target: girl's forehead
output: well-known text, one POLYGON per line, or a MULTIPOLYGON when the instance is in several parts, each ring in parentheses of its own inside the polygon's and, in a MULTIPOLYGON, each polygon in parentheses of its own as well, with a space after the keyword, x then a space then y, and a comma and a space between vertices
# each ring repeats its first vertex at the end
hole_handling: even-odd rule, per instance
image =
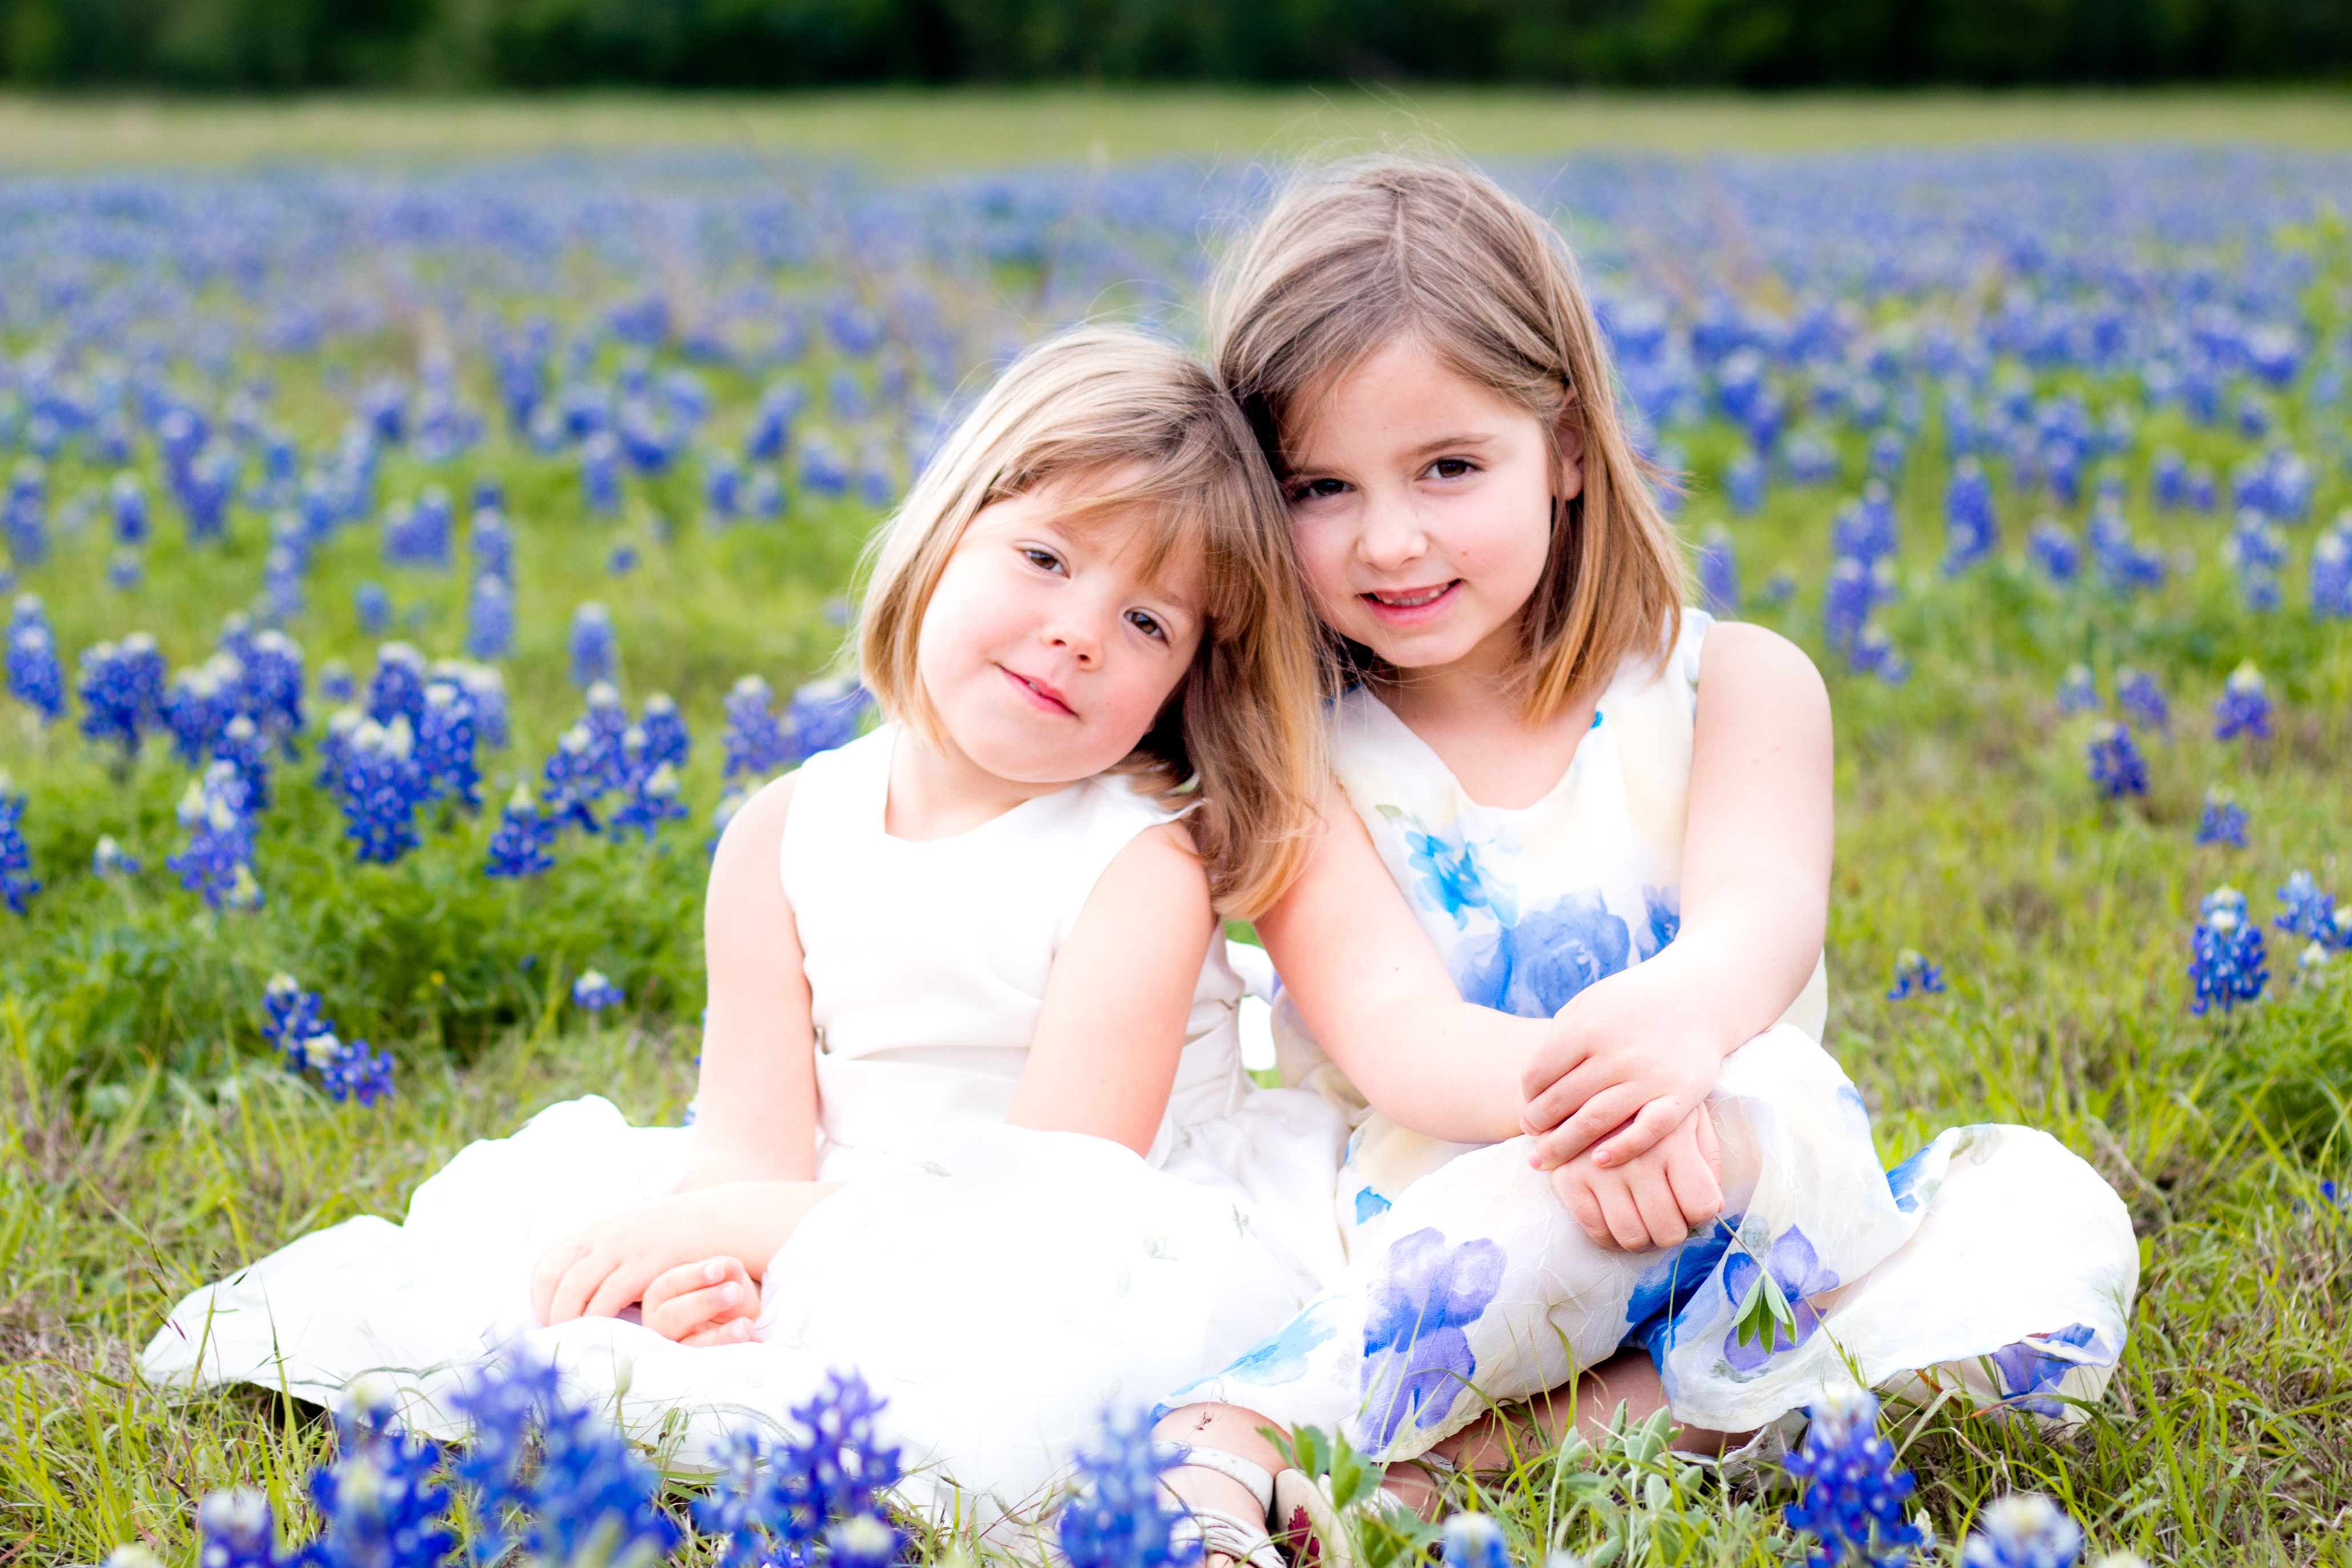
POLYGON ((1426 436, 1425 425, 1535 417, 1500 391, 1467 375, 1416 333, 1391 339, 1308 384, 1284 414, 1284 446, 1294 458, 1336 437, 1378 440, 1385 434, 1426 436))

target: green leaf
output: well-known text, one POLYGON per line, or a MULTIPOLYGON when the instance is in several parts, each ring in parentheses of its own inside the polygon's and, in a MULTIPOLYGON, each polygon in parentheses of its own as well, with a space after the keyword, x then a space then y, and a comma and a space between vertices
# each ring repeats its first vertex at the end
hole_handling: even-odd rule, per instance
POLYGON ((1759 1267, 1756 1279, 1743 1301, 1735 1322, 1736 1344, 1744 1345, 1753 1341, 1770 1351, 1783 1333, 1793 1342, 1797 1321, 1785 1296, 1768 1270, 1759 1267))

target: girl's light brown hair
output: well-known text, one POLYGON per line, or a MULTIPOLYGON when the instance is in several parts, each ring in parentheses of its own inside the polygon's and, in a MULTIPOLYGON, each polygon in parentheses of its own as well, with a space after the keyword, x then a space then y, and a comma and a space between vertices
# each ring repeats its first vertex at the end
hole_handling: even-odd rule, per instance
POLYGON ((1331 165, 1293 184, 1222 266, 1208 305, 1215 363, 1277 471, 1287 474, 1286 440, 1340 375, 1391 342, 1418 341, 1456 374, 1522 406, 1542 422, 1559 456, 1563 434, 1577 437, 1582 481, 1580 495, 1555 509, 1544 575, 1519 619, 1521 693, 1528 717, 1539 722, 1604 685, 1628 654, 1664 657, 1677 634, 1687 574, 1677 538, 1648 488, 1653 470, 1633 450, 1614 402, 1606 350, 1566 243, 1554 227, 1486 176, 1453 163, 1421 158, 1381 157, 1331 165))
POLYGON ((1269 906, 1298 871, 1308 847, 1323 769, 1324 664, 1290 544, 1283 499, 1236 407, 1203 364, 1175 347, 1130 330, 1096 327, 1070 331, 1034 346, 1012 363, 932 458, 873 548, 856 641, 865 680, 887 713, 937 740, 940 723, 917 675, 917 637, 934 589, 973 518, 988 504, 1051 485, 1097 486, 1076 509, 1100 527, 1139 530, 1149 574, 1180 552, 1195 552, 1202 564, 1206 623, 1192 663, 1152 731, 1123 766, 1151 777, 1168 797, 1197 775, 1200 805, 1187 820, 1222 912, 1246 919, 1269 906))

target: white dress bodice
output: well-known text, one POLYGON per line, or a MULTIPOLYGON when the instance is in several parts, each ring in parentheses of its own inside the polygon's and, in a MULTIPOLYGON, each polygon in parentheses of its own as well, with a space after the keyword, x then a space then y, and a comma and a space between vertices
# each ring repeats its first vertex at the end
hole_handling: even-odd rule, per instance
MULTIPOLYGON (((1101 775, 1026 802, 961 835, 920 842, 892 837, 885 827, 890 764, 900 727, 887 723, 852 743, 813 758, 799 771, 782 838, 781 873, 801 942, 816 1034, 820 1121, 831 1169, 833 1151, 902 1149, 938 1130, 1004 1121, 1042 1011, 1054 962, 1102 872, 1139 834, 1176 818, 1117 775, 1101 775)), ((1236 1018, 1243 984, 1214 941, 1198 979, 1174 1088, 1150 1159, 1160 1164, 1185 1128, 1233 1113, 1252 1087, 1242 1067, 1236 1018)))

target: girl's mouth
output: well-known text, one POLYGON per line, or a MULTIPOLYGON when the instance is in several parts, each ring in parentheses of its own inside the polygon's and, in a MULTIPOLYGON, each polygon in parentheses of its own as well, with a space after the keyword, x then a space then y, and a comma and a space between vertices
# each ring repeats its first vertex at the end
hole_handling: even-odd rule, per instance
POLYGON ((1391 625, 1411 625, 1431 618, 1448 603, 1453 593, 1460 584, 1460 579, 1455 579, 1436 585, 1403 590, 1366 592, 1359 596, 1380 620, 1391 625))
POLYGON ((1023 675, 1007 668, 1000 666, 1002 671, 1020 692, 1024 694, 1034 705, 1046 711, 1075 717, 1075 713, 1058 690, 1045 682, 1023 675))

